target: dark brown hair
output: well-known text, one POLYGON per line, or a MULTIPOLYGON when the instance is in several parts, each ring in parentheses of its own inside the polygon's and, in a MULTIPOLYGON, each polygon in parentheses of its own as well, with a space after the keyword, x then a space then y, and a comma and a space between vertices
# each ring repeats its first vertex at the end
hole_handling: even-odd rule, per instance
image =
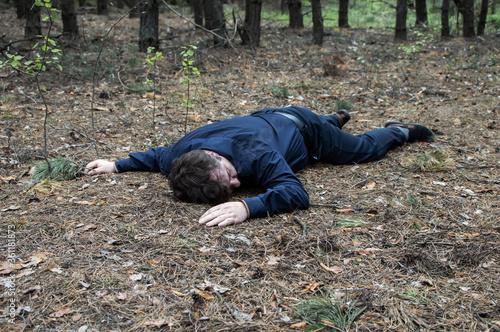
POLYGON ((220 165, 220 161, 215 157, 201 150, 194 150, 184 154, 177 158, 172 162, 170 174, 168 178, 170 187, 173 189, 174 194, 178 199, 189 202, 200 203, 218 204, 227 200, 229 196, 229 192, 227 188, 219 182, 210 177, 212 171, 220 165))

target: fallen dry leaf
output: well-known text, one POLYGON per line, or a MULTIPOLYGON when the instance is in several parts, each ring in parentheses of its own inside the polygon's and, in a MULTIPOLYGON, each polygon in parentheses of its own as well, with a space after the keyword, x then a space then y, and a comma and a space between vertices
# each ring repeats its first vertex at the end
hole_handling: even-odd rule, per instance
POLYGON ((76 314, 72 316, 71 319, 73 321, 77 321, 81 319, 82 315, 80 314, 76 314))
POLYGON ((324 284, 321 282, 316 282, 314 283, 308 287, 306 288, 306 292, 314 292, 315 289, 320 286, 324 284))
POLYGON ((290 328, 295 329, 301 329, 306 327, 307 325, 307 323, 305 322, 301 322, 293 324, 290 327, 290 328))
POLYGON ((203 299, 211 301, 215 299, 215 297, 208 293, 206 292, 200 291, 196 293, 201 296, 203 299))
POLYGON ((6 274, 10 274, 12 271, 19 270, 23 268, 22 264, 12 264, 8 261, 3 263, 0 266, 0 275, 6 274))
POLYGON ((336 209, 336 212, 341 213, 349 213, 353 211, 352 209, 336 209))
POLYGON ((364 187, 364 189, 368 190, 372 190, 374 189, 376 184, 374 183, 376 182, 371 182, 367 183, 364 187))
POLYGON ((54 318, 58 318, 63 316, 73 311, 69 308, 62 308, 57 311, 49 315, 49 317, 54 318))
POLYGON ((320 261, 320 266, 327 271, 332 272, 336 274, 340 273, 344 270, 342 268, 337 266, 329 267, 324 264, 321 262, 320 261))
POLYGON ((45 261, 46 259, 46 255, 43 253, 38 253, 29 257, 27 262, 21 265, 25 268, 25 267, 36 266, 40 263, 45 261))
POLYGON ((97 227, 97 226, 93 224, 88 224, 90 225, 86 225, 82 227, 81 227, 80 231, 87 231, 92 229, 96 229, 97 227))
POLYGON ((17 178, 14 176, 10 176, 4 177, 0 176, 0 180, 3 182, 6 182, 7 183, 12 180, 14 180, 17 178))
POLYGON ((82 201, 74 201, 75 204, 82 205, 97 205, 97 203, 96 202, 82 201))
POLYGON ((266 263, 269 265, 274 265, 278 264, 279 258, 280 257, 271 256, 270 258, 269 256, 269 261, 266 263))
POLYGON ((49 271, 60 274, 61 274, 64 272, 60 269, 62 268, 56 267, 51 267, 53 268, 49 268, 49 271))
POLYGON ((181 297, 185 297, 187 295, 180 292, 173 290, 171 291, 177 296, 181 297))
POLYGON ((168 324, 169 323, 168 320, 164 319, 158 319, 154 320, 150 319, 148 319, 141 322, 142 325, 147 326, 161 327, 168 324))
POLYGON ((164 259, 164 255, 161 255, 151 260, 146 261, 149 263, 151 263, 156 265, 158 264, 164 259))

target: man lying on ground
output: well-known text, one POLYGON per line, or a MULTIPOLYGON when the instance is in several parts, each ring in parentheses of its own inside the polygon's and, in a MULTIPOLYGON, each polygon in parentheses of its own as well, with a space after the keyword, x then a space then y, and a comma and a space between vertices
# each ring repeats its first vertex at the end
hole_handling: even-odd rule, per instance
POLYGON ((384 127, 356 136, 340 130, 351 117, 345 109, 329 116, 318 115, 305 108, 292 106, 283 108, 266 108, 247 116, 228 119, 201 127, 189 133, 169 147, 161 147, 144 152, 131 153, 128 158, 115 162, 96 160, 87 164, 87 173, 91 175, 132 171, 159 171, 166 175, 176 197, 183 201, 216 204, 201 216, 198 223, 210 226, 223 226, 240 223, 247 219, 289 212, 309 208, 309 197, 303 186, 294 173, 309 163, 319 161, 334 164, 364 163, 380 159, 393 147, 402 145, 406 142, 431 141, 434 136, 431 130, 421 125, 390 121, 384 127), (263 187, 265 192, 257 196, 236 201, 226 202, 234 190, 240 187, 241 183, 250 183, 263 187))

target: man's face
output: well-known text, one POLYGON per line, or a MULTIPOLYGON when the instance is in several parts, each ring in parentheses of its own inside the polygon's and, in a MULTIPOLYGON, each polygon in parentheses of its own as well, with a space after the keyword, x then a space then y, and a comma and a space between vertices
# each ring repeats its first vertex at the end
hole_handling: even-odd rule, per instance
POLYGON ((222 156, 215 152, 211 151, 204 151, 207 153, 212 155, 217 158, 220 162, 219 166, 212 170, 211 178, 218 181, 228 188, 229 194, 232 194, 233 190, 241 186, 241 184, 238 178, 238 175, 234 166, 228 159, 222 156))

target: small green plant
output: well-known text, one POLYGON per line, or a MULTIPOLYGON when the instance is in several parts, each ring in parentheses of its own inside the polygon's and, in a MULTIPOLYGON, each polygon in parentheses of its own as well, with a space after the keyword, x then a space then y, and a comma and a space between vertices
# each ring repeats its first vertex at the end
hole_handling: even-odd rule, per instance
POLYGON ((414 44, 407 46, 402 46, 398 47, 398 49, 403 51, 407 56, 410 56, 421 51, 422 48, 427 46, 429 42, 433 39, 433 35, 429 34, 425 35, 425 34, 419 31, 415 31, 416 39, 415 44, 414 44))
POLYGON ((351 228, 363 226, 368 224, 368 222, 358 218, 338 218, 336 222, 336 225, 341 226, 339 227, 351 228))
MULTIPOLYGON (((37 37, 42 38, 42 42, 37 42, 32 48, 35 55, 33 59, 28 58, 24 56, 6 53, 7 60, 3 61, 0 60, 0 68, 9 66, 25 73, 36 76, 46 71, 48 65, 55 65, 59 70, 63 70, 60 61, 62 55, 62 51, 56 47, 57 45, 55 41, 49 37, 50 28, 46 35, 37 37)), ((52 27, 57 18, 58 9, 52 8, 51 0, 36 0, 33 6, 37 6, 45 8, 47 12, 47 16, 43 17, 42 21, 50 23, 50 27, 52 27)))
POLYGON ((352 103, 346 100, 339 99, 335 101, 335 106, 337 110, 352 110, 356 108, 352 103))
POLYGON ((0 69, 4 67, 9 66, 33 77, 35 81, 38 94, 42 101, 45 111, 43 127, 43 138, 44 142, 43 155, 47 165, 49 175, 51 166, 47 157, 47 127, 49 111, 48 104, 46 100, 40 84, 40 77, 41 73, 46 71, 48 65, 55 65, 60 71, 63 67, 59 64, 62 53, 60 49, 56 48, 57 44, 50 36, 54 23, 57 19, 58 10, 52 7, 51 0, 35 0, 34 6, 42 7, 46 14, 42 21, 49 23, 46 35, 40 37, 43 42, 37 42, 33 47, 34 58, 30 59, 21 55, 6 53, 7 61, 0 61, 0 69))
POLYGON ((406 199, 410 205, 410 206, 415 207, 416 207, 420 204, 419 203, 417 199, 413 194, 409 193, 406 194, 406 199))
POLYGON ((329 297, 321 297, 317 296, 309 300, 300 301, 295 307, 295 311, 300 318, 309 324, 311 329, 315 330, 332 329, 339 331, 348 331, 351 325, 366 309, 366 307, 359 307, 356 300, 350 301, 343 299, 336 298, 333 300, 329 297))
POLYGON ((291 95, 287 87, 271 86, 270 89, 272 95, 277 98, 286 98, 291 95))
POLYGON ((48 162, 44 161, 41 161, 35 164, 31 177, 35 182, 39 182, 46 179, 61 180, 68 180, 73 179, 82 173, 82 167, 78 166, 78 164, 72 160, 61 156, 56 156, 58 157, 48 159, 48 162))
POLYGON ((191 85, 194 84, 194 77, 199 77, 200 73, 197 67, 194 66, 195 52, 197 47, 193 45, 189 45, 188 47, 183 46, 181 51, 182 65, 181 74, 182 72, 182 76, 179 81, 187 87, 187 95, 180 107, 186 107, 185 122, 185 133, 187 133, 187 121, 188 117, 189 109, 193 107, 192 102, 191 104, 190 89, 191 85))
POLYGON ((152 86, 146 83, 137 83, 134 82, 126 84, 128 85, 125 86, 130 90, 137 93, 142 93, 153 92, 154 90, 152 86))
POLYGON ((398 294, 399 297, 414 303, 421 303, 419 304, 429 305, 430 303, 429 299, 427 299, 426 295, 421 293, 418 289, 411 287, 409 287, 404 291, 398 294))
POLYGON ((162 52, 156 51, 155 47, 148 47, 147 52, 148 55, 145 62, 149 70, 146 76, 146 85, 152 86, 153 94, 153 105, 152 124, 153 129, 155 125, 156 98, 156 77, 157 63, 164 58, 162 52), (154 71, 151 75, 153 79, 148 78, 149 71, 154 71))

